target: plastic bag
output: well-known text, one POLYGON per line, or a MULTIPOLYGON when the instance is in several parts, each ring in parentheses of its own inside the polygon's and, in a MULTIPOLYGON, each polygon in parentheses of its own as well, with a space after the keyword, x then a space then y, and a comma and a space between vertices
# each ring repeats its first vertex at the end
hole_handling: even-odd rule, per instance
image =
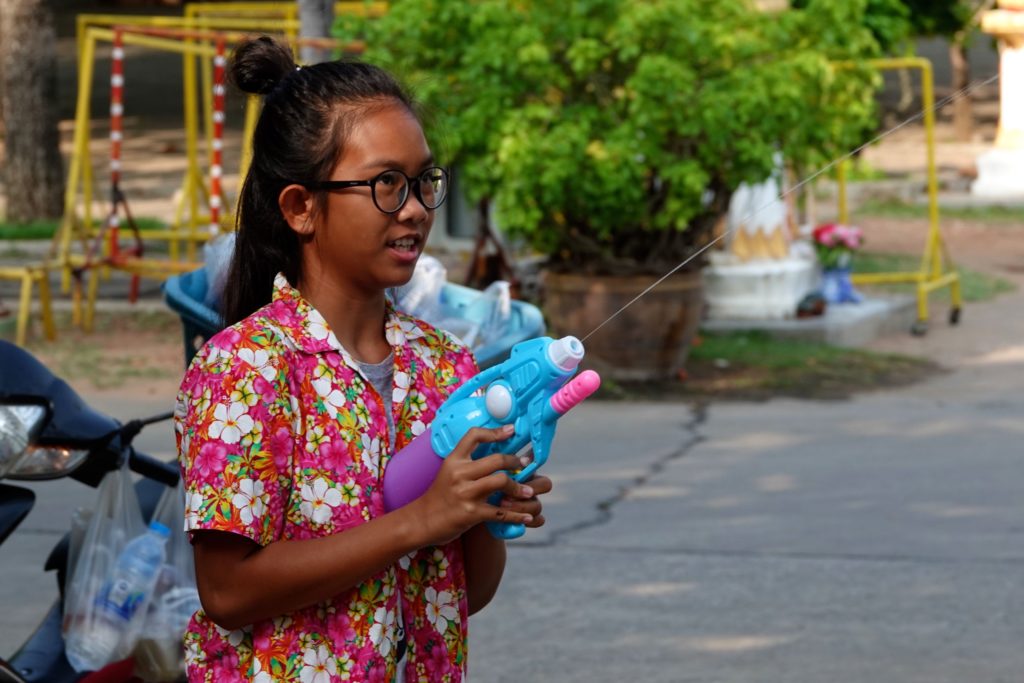
POLYGON ((502 339, 507 333, 511 316, 511 296, 510 283, 502 280, 493 283, 468 302, 459 311, 445 310, 445 316, 437 325, 455 335, 472 350, 477 350, 502 339))
POLYGON ((446 303, 443 294, 447 279, 447 271, 439 260, 424 253, 420 258, 410 282, 395 291, 394 300, 398 309, 449 332, 457 337, 473 351, 500 340, 507 334, 511 316, 511 284, 503 280, 495 282, 469 300, 460 300, 457 307, 446 303))
MULTIPOLYGON (((69 661, 79 671, 97 668, 101 666, 87 666, 83 663, 93 660, 94 647, 105 645, 96 634, 101 628, 97 605, 106 581, 112 572, 117 558, 129 540, 141 535, 146 529, 128 468, 124 466, 105 475, 99 487, 96 508, 90 515, 81 546, 72 550, 76 561, 71 566, 65 596, 62 629, 69 661)), ((130 637, 121 637, 111 656, 103 658, 103 664, 122 659, 130 653, 130 637)))
POLYGON ((447 270, 437 258, 423 253, 417 262, 413 276, 407 284, 396 289, 394 300, 396 307, 400 310, 437 326, 446 315, 442 302, 442 292, 447 280, 447 270))
POLYGON ((220 310, 220 305, 235 246, 235 233, 231 232, 217 236, 206 243, 203 248, 203 253, 205 268, 207 275, 207 287, 204 297, 204 305, 214 310, 220 310))
POLYGON ((181 532, 184 528, 184 486, 180 483, 176 488, 168 488, 161 498, 154 512, 153 519, 162 523, 172 531, 167 547, 166 559, 151 600, 144 624, 134 651, 136 663, 135 674, 147 682, 175 681, 185 675, 183 637, 192 616, 200 607, 199 595, 197 591, 192 547, 186 534, 181 532))

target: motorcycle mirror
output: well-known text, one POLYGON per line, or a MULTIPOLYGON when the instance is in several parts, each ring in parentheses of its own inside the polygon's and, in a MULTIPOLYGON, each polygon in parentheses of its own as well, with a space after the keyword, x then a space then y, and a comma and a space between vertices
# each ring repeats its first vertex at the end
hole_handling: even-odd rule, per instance
POLYGON ((49 411, 46 405, 24 402, 0 404, 0 479, 35 480, 65 477, 83 463, 88 455, 88 451, 57 446, 44 446, 35 444, 35 440, 41 432, 49 416, 49 411))

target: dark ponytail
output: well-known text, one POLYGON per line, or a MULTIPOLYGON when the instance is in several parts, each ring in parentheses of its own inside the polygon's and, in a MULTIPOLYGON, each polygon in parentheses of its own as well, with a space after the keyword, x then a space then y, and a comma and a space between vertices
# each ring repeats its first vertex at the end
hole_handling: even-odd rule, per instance
POLYGON ((232 83, 244 93, 264 95, 264 104, 253 135, 251 164, 240 191, 236 221, 237 232, 235 248, 223 295, 224 322, 229 325, 243 319, 271 300, 274 276, 280 271, 295 285, 302 277, 301 249, 297 234, 287 225, 278 205, 279 194, 288 184, 326 180, 341 157, 347 134, 354 122, 373 107, 398 102, 418 116, 412 98, 392 76, 378 67, 355 61, 333 61, 297 68, 289 47, 265 35, 243 43, 235 50, 228 73, 232 83))

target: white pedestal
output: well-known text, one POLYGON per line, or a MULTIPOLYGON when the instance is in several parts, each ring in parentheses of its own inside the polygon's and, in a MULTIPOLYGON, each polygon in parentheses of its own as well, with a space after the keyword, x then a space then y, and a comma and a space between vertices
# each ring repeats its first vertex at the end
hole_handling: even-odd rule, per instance
POLYGON ((739 263, 711 263, 703 269, 706 302, 708 306, 708 318, 714 320, 777 320, 793 317, 799 302, 816 287, 818 276, 816 264, 809 259, 791 258, 786 260, 739 263))
POLYGON ((978 177, 971 187, 971 194, 975 197, 998 200, 1024 200, 1024 149, 1007 149, 995 148, 984 153, 977 158, 978 177))

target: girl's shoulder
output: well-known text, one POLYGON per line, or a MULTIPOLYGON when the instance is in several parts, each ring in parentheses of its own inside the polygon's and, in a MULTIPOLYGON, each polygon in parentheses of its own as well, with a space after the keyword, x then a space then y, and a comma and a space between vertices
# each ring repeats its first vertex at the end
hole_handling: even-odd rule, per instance
POLYGON ((268 304, 242 320, 221 330, 210 337, 196 355, 189 367, 189 373, 206 371, 223 372, 230 367, 237 371, 257 370, 268 365, 276 365, 295 346, 287 331, 288 321, 281 320, 272 304, 268 304))
MULTIPOLYGON (((470 349, 456 336, 451 332, 424 320, 395 309, 394 316, 398 329, 405 340, 388 339, 393 343, 397 341, 405 341, 423 353, 431 355, 460 355, 470 353, 470 349)), ((393 329, 388 328, 389 336, 393 333, 393 329)))

